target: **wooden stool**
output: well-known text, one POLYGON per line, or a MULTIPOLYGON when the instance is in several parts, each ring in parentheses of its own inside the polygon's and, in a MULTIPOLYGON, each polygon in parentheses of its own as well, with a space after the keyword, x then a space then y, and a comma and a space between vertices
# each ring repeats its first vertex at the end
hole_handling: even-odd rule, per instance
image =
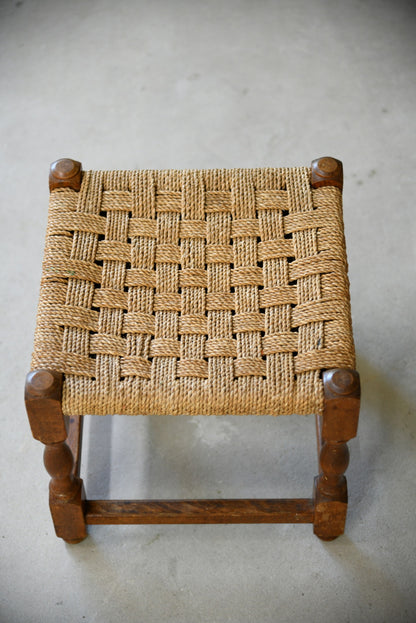
POLYGON ((86 524, 194 523, 313 523, 316 536, 328 541, 343 533, 347 507, 346 469, 349 457, 346 442, 357 434, 360 386, 355 366, 342 214, 342 163, 327 157, 313 161, 311 167, 188 171, 82 171, 80 163, 66 158, 53 163, 50 172, 50 206, 32 365, 26 381, 26 405, 33 436, 45 444, 45 466, 50 475, 50 506, 57 536, 72 544, 86 538, 86 524), (160 414, 271 415, 316 413, 320 471, 311 499, 132 500, 86 500, 79 472, 83 414, 160 414))

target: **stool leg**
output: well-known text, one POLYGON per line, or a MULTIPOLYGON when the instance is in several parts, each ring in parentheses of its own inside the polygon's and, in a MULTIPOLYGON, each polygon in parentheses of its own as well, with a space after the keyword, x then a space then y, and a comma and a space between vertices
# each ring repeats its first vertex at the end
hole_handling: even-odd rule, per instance
POLYGON ((320 451, 319 460, 321 471, 319 476, 315 479, 314 496, 315 505, 314 528, 314 533, 323 540, 332 540, 343 533, 344 529, 348 502, 347 483, 344 474, 348 466, 349 457, 348 446, 344 443, 324 443, 320 451))
POLYGON ((44 453, 44 464, 51 477, 49 488, 49 503, 56 534, 69 543, 78 543, 86 537, 86 528, 83 510, 83 500, 84 496, 82 480, 73 475, 74 462, 72 452, 65 442, 45 445, 44 453))
POLYGON ((336 369, 325 372, 323 377, 324 389, 324 409, 323 416, 317 418, 318 451, 320 468, 320 475, 315 479, 314 494, 315 515, 314 520, 314 533, 320 538, 327 541, 332 540, 344 532, 348 499, 346 479, 344 475, 349 463, 349 453, 346 441, 356 436, 357 431, 360 400, 360 388, 359 375, 355 370, 345 369, 336 369))
POLYGON ((82 480, 74 472, 74 460, 72 452, 66 442, 67 436, 64 417, 62 411, 62 374, 49 370, 36 370, 27 375, 25 390, 25 399, 28 416, 34 438, 45 444, 44 459, 45 466, 51 477, 49 499, 51 512, 56 534, 69 543, 78 543, 86 537, 86 526, 84 514, 84 496, 82 480))

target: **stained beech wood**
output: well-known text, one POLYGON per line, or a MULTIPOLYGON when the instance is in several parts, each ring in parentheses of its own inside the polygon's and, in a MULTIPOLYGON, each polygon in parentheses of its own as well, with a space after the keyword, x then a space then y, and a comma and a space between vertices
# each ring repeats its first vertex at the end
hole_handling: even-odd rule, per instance
POLYGON ((349 452, 346 442, 357 434, 358 419, 360 400, 360 388, 359 375, 355 370, 345 369, 336 369, 325 372, 323 376, 324 390, 324 411, 322 417, 317 417, 318 454, 320 470, 319 476, 315 479, 314 488, 315 511, 314 526, 314 533, 323 540, 332 540, 344 532, 348 501, 347 482, 344 474, 349 464, 349 452))
POLYGON ((323 439, 330 441, 347 441, 355 437, 357 433, 360 402, 360 381, 358 372, 351 369, 335 369, 333 370, 325 371, 323 375, 324 393, 324 408, 322 432, 323 439))
POLYGON ((81 418, 70 418, 68 422, 69 436, 69 446, 66 442, 67 436, 66 422, 62 412, 62 388, 63 378, 62 374, 53 370, 42 369, 33 371, 27 375, 25 389, 25 403, 33 435, 37 439, 45 444, 44 457, 44 462, 46 469, 51 477, 49 488, 49 503, 56 534, 70 543, 77 543, 87 536, 84 515, 84 496, 82 480, 78 477, 79 471, 81 427, 81 418))
POLYGON ((232 523, 313 523, 315 535, 324 540, 331 540, 343 533, 347 509, 347 485, 344 473, 348 467, 349 455, 346 441, 356 435, 357 428, 360 392, 359 376, 354 370, 338 369, 325 372, 323 376, 324 394, 324 414, 317 417, 317 433, 320 474, 315 480, 313 499, 304 499, 152 500, 86 500, 82 482, 79 478, 83 416, 66 417, 67 431, 61 407, 62 375, 50 370, 38 370, 28 374, 25 396, 29 417, 34 435, 46 444, 44 458, 46 469, 51 476, 50 489, 50 507, 56 534, 69 543, 78 543, 86 537, 86 524, 193 524, 232 523))
POLYGON ((80 476, 82 441, 83 423, 83 416, 72 416, 67 418, 67 443, 72 453, 74 462, 73 473, 76 476, 80 476))
POLYGON ((324 186, 334 186, 340 188, 342 191, 343 185, 343 166, 341 161, 331 157, 322 157, 312 161, 311 168, 311 186, 314 188, 318 188, 324 186))
POLYGON ((315 416, 316 422, 316 428, 317 450, 317 454, 319 460, 319 458, 322 445, 322 433, 323 421, 322 415, 317 415, 315 416))
POLYGON ((86 530, 84 514, 84 496, 82 480, 74 475, 74 460, 70 447, 64 442, 46 445, 44 453, 44 464, 51 477, 49 488, 49 503, 56 534, 69 543, 77 543, 86 537, 86 530))
POLYGON ((76 191, 80 190, 82 178, 82 166, 80 162, 67 158, 62 158, 52 163, 50 167, 49 180, 49 187, 50 191, 60 188, 70 188, 76 191))
POLYGON ((74 481, 73 493, 70 499, 61 497, 58 493, 50 491, 49 501, 50 509, 54 525, 56 535, 72 545, 81 542, 87 535, 85 518, 84 513, 85 493, 83 487, 82 479, 75 478, 74 481))
POLYGON ((50 491, 57 494, 63 499, 69 499, 73 496, 74 478, 72 472, 74 463, 72 453, 69 447, 64 441, 60 443, 46 445, 44 451, 44 464, 47 471, 51 475, 50 491))
POLYGON ((32 432, 34 438, 45 444, 56 443, 65 441, 67 434, 61 405, 62 387, 62 374, 52 370, 41 369, 30 372, 26 377, 25 392, 25 404, 32 432))
POLYGON ((314 510, 313 499, 233 499, 223 500, 209 499, 204 500, 91 500, 86 502, 86 524, 189 524, 238 523, 314 523, 314 510))
POLYGON ((316 477, 314 485, 315 515, 314 516, 314 534, 324 541, 332 541, 344 533, 345 527, 348 499, 346 484, 344 489, 339 491, 337 497, 328 497, 323 494, 319 487, 319 477, 316 477))

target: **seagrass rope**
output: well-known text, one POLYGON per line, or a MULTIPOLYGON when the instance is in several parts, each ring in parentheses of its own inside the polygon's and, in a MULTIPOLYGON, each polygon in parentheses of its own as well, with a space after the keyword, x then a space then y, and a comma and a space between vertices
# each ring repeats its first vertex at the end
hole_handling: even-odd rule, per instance
POLYGON ((49 368, 64 372, 63 410, 67 414, 321 414, 323 405, 322 370, 337 367, 355 367, 340 190, 333 187, 311 188, 309 168, 271 169, 246 170, 136 171, 85 171, 80 192, 58 188, 51 195, 32 368, 49 368))

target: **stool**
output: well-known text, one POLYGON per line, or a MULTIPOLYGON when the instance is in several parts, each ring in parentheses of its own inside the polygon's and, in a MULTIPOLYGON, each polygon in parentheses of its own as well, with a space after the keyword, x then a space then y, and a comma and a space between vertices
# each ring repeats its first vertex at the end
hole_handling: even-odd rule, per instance
POLYGON ((346 442, 357 434, 360 386, 355 366, 342 212, 342 163, 326 156, 313 161, 311 167, 180 171, 82 171, 81 163, 65 158, 52 163, 50 171, 50 203, 33 358, 25 389, 26 406, 33 436, 45 445, 44 463, 50 475, 50 506, 56 534, 69 543, 77 543, 86 537, 86 524, 199 523, 313 523, 315 535, 328 541, 343 533, 347 508, 346 470, 349 458, 346 442), (86 500, 80 473, 80 460, 83 414, 287 415, 292 414, 316 414, 320 472, 311 499, 86 500))

